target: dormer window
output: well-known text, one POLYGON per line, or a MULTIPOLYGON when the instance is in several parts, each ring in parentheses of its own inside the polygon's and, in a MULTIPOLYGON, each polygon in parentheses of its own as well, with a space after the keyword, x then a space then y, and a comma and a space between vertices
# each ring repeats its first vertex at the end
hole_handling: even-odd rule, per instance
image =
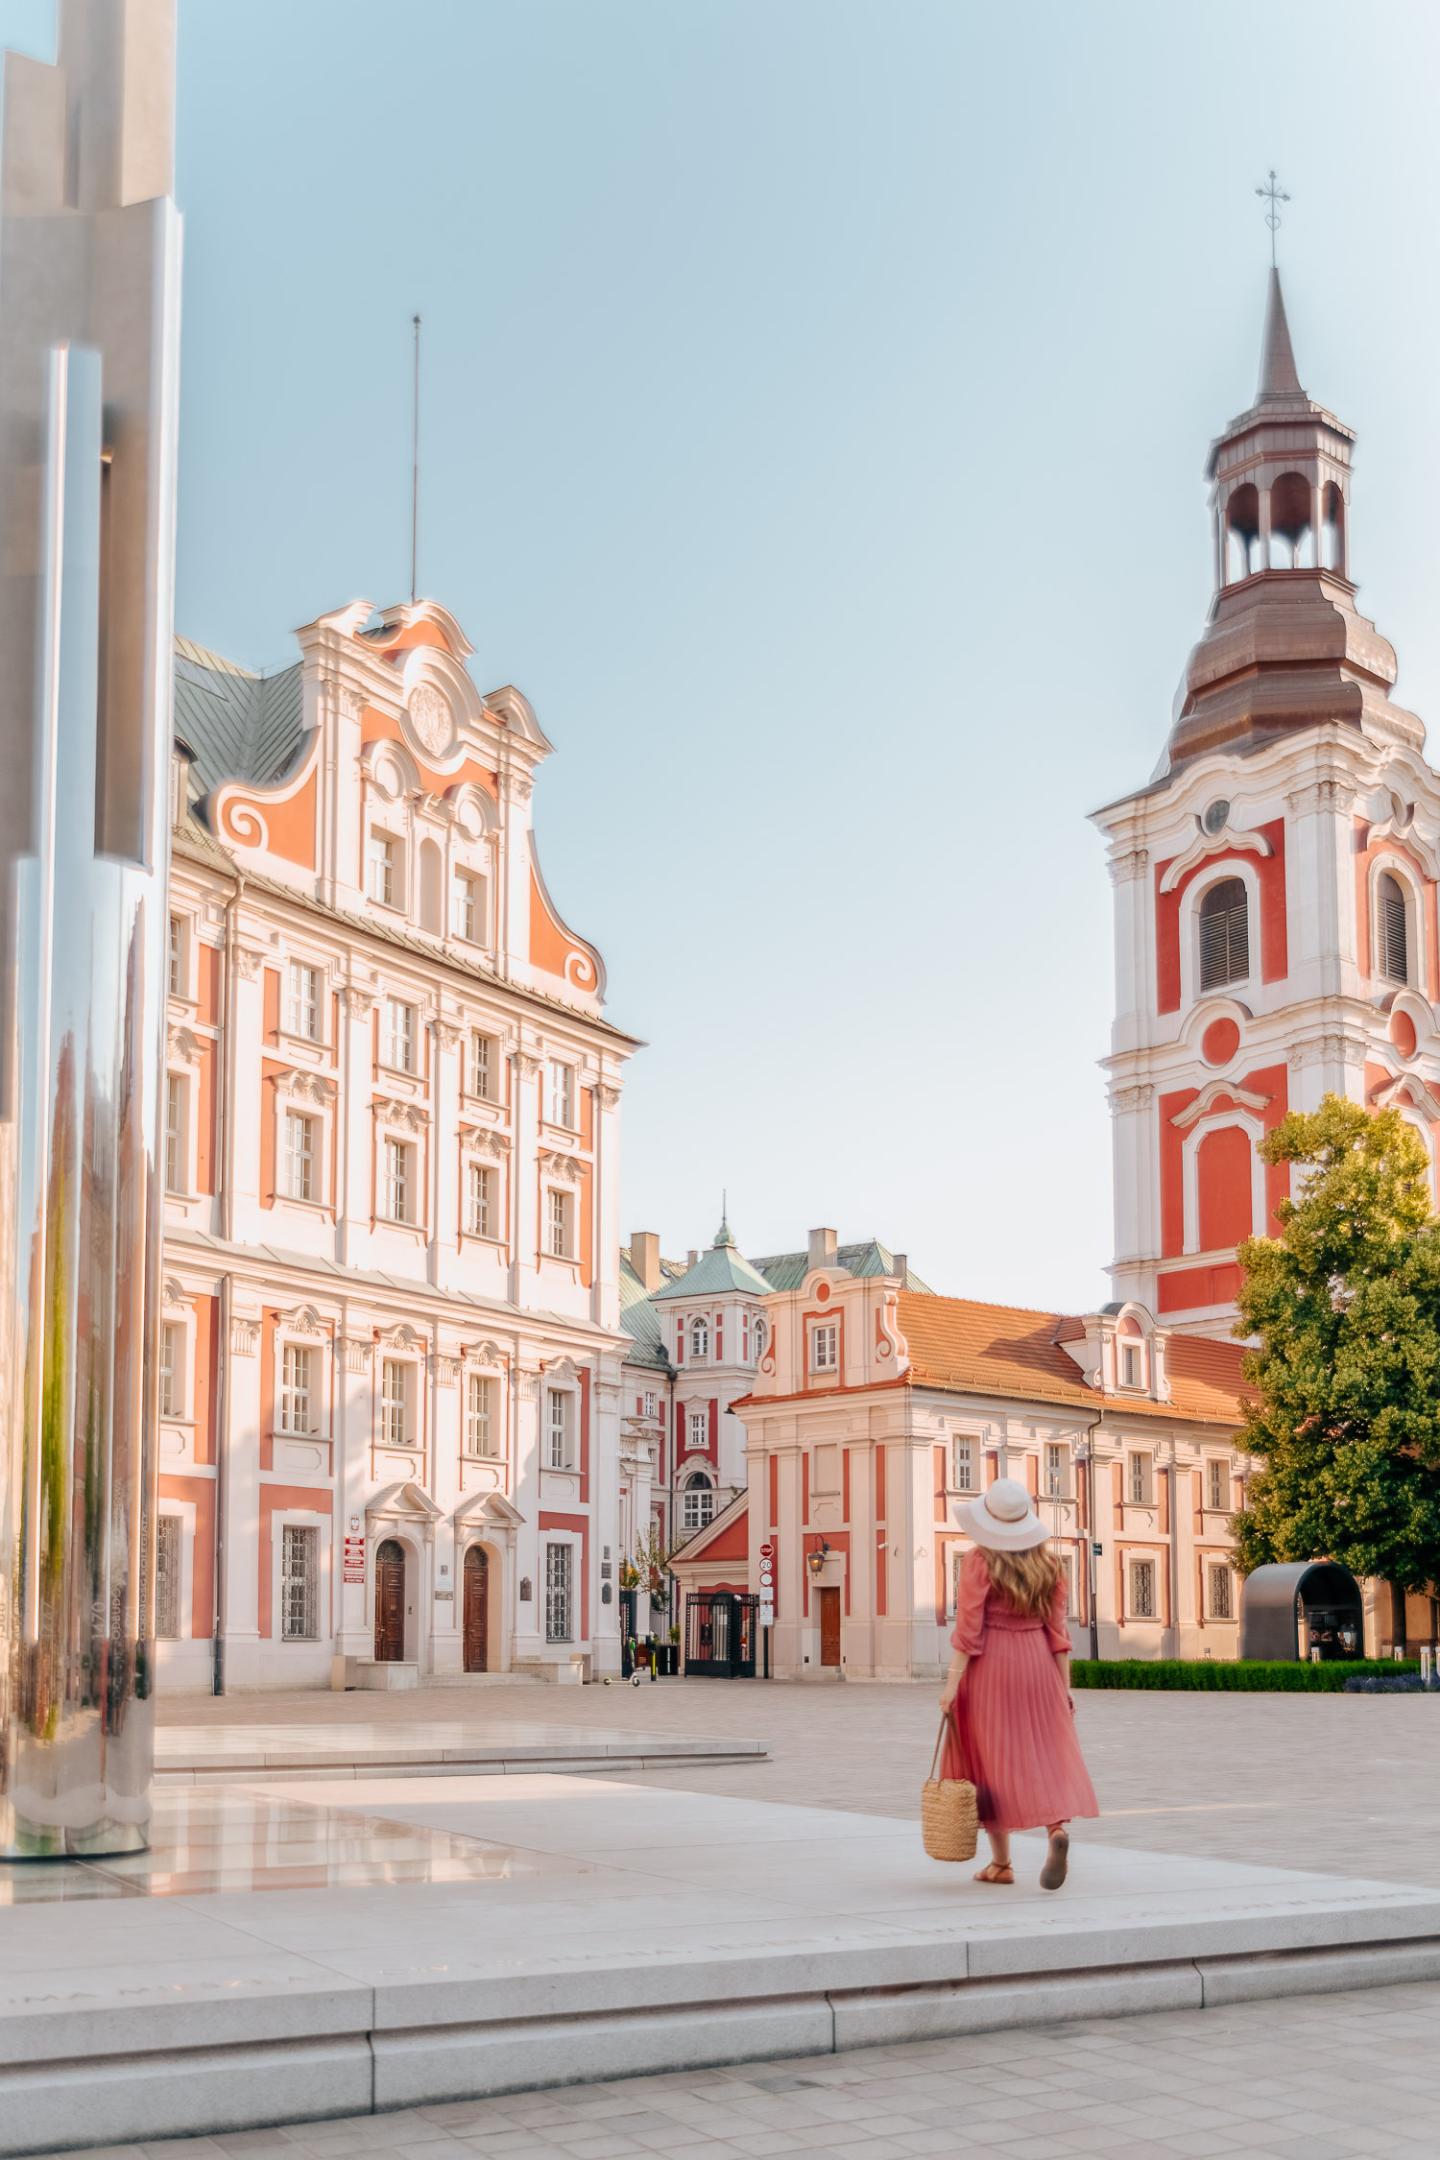
POLYGON ((1139 1389, 1142 1384, 1142 1349, 1140 1343, 1122 1341, 1119 1347, 1119 1385, 1129 1389, 1139 1389))
POLYGON ((690 1323, 690 1339, 689 1348, 691 1360, 695 1362, 702 1362, 709 1358, 709 1325, 706 1319, 697 1317, 690 1323))
POLYGON ((1220 880, 1204 893, 1198 911, 1201 993, 1207 992, 1247 979, 1250 969, 1248 911, 1248 892, 1242 879, 1233 877, 1220 880))

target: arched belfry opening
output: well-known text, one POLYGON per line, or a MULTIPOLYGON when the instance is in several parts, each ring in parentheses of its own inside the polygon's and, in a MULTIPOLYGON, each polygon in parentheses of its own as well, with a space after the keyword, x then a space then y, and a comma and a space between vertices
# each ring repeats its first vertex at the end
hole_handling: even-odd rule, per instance
POLYGON ((1289 470, 1276 479, 1270 491, 1271 568, 1291 569, 1316 568, 1314 527, 1312 513, 1314 490, 1310 481, 1297 471, 1289 470))
POLYGON ((1339 485, 1332 480, 1323 489, 1323 518, 1320 535, 1320 565, 1342 576, 1348 576, 1346 541, 1346 513, 1344 496, 1339 485))
POLYGON ((1226 551, 1223 581, 1228 584, 1238 582, 1265 567, 1260 548, 1259 493, 1254 483, 1246 483, 1235 490, 1228 500, 1225 517, 1226 551))

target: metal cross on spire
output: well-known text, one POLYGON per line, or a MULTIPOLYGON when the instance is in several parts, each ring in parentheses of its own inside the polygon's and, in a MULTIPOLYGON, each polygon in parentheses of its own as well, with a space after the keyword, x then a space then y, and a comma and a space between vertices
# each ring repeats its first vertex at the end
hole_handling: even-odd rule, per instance
POLYGON ((1282 221, 1277 205, 1290 202, 1290 195, 1278 186, 1276 173, 1273 168, 1269 171, 1267 184, 1256 188, 1254 192, 1268 203, 1265 221, 1270 231, 1272 254, 1272 269, 1276 264, 1276 235, 1282 221))

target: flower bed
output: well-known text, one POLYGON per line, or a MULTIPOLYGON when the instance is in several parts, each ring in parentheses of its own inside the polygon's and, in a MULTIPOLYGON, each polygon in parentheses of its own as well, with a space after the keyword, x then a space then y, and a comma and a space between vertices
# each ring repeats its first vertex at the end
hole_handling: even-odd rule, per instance
POLYGON ((1227 1691, 1344 1692, 1348 1680, 1369 1677, 1394 1679, 1419 1675, 1418 1661, 1347 1660, 1316 1664, 1298 1661, 1075 1659, 1071 1666, 1071 1683, 1074 1688, 1227 1691))

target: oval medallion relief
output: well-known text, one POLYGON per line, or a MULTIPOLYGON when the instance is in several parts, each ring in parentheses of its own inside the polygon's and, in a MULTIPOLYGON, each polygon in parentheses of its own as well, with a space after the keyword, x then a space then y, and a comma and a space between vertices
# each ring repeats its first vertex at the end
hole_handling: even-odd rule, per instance
POLYGON ((443 695, 433 684, 420 683, 412 693, 406 708, 407 719, 411 730, 420 746, 433 756, 443 755, 451 746, 454 736, 454 727, 449 706, 443 695))

